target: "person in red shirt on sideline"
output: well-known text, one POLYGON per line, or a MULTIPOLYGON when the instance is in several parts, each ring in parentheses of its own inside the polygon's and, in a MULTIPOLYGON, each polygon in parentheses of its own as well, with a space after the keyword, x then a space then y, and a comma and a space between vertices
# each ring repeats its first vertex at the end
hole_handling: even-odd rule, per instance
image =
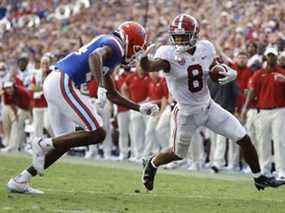
POLYGON ((44 132, 44 128, 48 131, 49 135, 52 135, 52 132, 48 118, 47 105, 43 92, 43 82, 47 76, 51 71, 50 69, 51 61, 49 57, 45 56, 44 55, 41 59, 40 64, 40 69, 36 70, 36 72, 32 74, 31 81, 30 90, 32 94, 32 99, 31 103, 32 105, 33 121, 34 133, 34 137, 42 137, 44 132))
POLYGON ((28 114, 30 114, 31 107, 30 96, 29 92, 23 87, 15 85, 10 81, 6 81, 3 86, 3 100, 4 104, 3 109, 3 134, 4 138, 3 139, 6 146, 5 148, 1 149, 1 152, 5 152, 18 151, 21 146, 25 140, 24 125, 28 114))
MULTIPOLYGON (((129 97, 133 102, 138 103, 142 103, 146 101, 148 96, 148 88, 150 80, 148 74, 142 74, 141 67, 137 63, 136 70, 134 73, 129 74, 121 88, 122 93, 125 97, 129 97)), ((141 114, 134 111, 130 111, 131 138, 131 142, 132 156, 130 160, 140 163, 142 162, 143 154, 144 150, 145 132, 146 116, 141 114)))
POLYGON ((279 67, 277 63, 278 52, 276 48, 268 47, 265 52, 266 60, 266 64, 265 68, 258 70, 252 77, 249 82, 249 90, 245 104, 242 111, 242 118, 245 119, 246 112, 249 104, 253 97, 257 97, 257 107, 259 111, 256 122, 258 127, 257 132, 257 137, 259 145, 259 156, 262 172, 266 175, 271 175, 271 157, 272 153, 271 146, 271 141, 273 138, 274 146, 274 159, 275 161, 277 174, 279 179, 285 179, 285 140, 284 142, 285 134, 284 128, 285 124, 285 70, 279 67))
MULTIPOLYGON (((119 160, 124 160, 128 159, 129 145, 128 147, 129 142, 130 126, 130 110, 121 106, 117 106, 117 118, 119 133, 119 147, 120 153, 119 160)), ((125 81, 130 74, 130 69, 132 69, 128 66, 129 67, 120 68, 116 74, 114 78, 115 82, 115 85, 118 91, 122 94, 122 87, 125 81)))
POLYGON ((168 92, 167 85, 166 87, 165 79, 159 77, 158 73, 152 72, 154 73, 149 73, 150 79, 150 81, 148 87, 148 96, 147 100, 160 106, 160 111, 159 115, 153 117, 149 117, 147 120, 146 125, 145 138, 145 142, 144 159, 147 159, 151 154, 157 152, 160 148, 164 148, 168 146, 168 145, 167 141, 162 141, 160 140, 164 138, 159 136, 160 135, 156 128, 159 120, 160 116, 164 110, 167 104, 168 92))
POLYGON ((241 51, 238 52, 236 57, 235 57, 234 61, 231 65, 232 68, 237 71, 237 77, 236 81, 240 89, 240 94, 237 98, 236 103, 236 112, 239 113, 241 112, 241 109, 244 104, 246 98, 245 93, 247 89, 248 82, 250 78, 253 74, 254 73, 252 69, 248 67, 247 68, 248 57, 246 52, 241 50, 241 51))

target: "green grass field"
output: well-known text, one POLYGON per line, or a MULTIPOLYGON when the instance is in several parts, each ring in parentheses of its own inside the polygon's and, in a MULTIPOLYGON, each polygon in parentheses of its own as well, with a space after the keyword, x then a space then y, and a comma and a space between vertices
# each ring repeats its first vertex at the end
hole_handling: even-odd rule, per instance
POLYGON ((216 175, 204 172, 196 173, 190 173, 186 171, 159 171, 156 181, 155 190, 151 193, 145 191, 141 183, 141 169, 129 163, 88 161, 76 159, 66 159, 58 163, 47 172, 44 177, 38 177, 33 180, 33 186, 45 191, 44 195, 37 196, 17 194, 10 194, 6 192, 5 186, 10 177, 14 176, 26 166, 29 164, 30 160, 27 156, 16 156, 0 155, 0 212, 59 212, 82 213, 96 212, 100 213, 115 212, 148 213, 176 213, 185 212, 189 213, 204 212, 210 213, 214 212, 221 213, 251 212, 262 213, 260 212, 268 213, 285 212, 285 186, 276 190, 270 189, 263 192, 257 192, 254 187, 249 177, 243 176, 236 174, 222 174, 216 175), (139 193, 134 192, 139 189, 139 193))

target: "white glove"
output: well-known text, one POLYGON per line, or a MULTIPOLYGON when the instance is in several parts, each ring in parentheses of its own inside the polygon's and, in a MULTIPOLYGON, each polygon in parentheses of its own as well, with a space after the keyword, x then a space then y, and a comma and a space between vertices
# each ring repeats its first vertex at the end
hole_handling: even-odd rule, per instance
POLYGON ((97 102, 102 108, 105 104, 107 100, 107 94, 106 96, 107 91, 106 89, 102 87, 98 87, 97 94, 97 102))
POLYGON ((142 114, 153 116, 154 116, 158 115, 159 111, 159 107, 155 104, 149 103, 143 103, 145 104, 141 104, 139 110, 142 114))
POLYGON ((225 77, 218 80, 218 81, 220 85, 224 85, 230 82, 235 80, 237 76, 237 72, 228 66, 224 64, 223 65, 226 70, 225 71, 221 71, 218 73, 225 76, 225 77))

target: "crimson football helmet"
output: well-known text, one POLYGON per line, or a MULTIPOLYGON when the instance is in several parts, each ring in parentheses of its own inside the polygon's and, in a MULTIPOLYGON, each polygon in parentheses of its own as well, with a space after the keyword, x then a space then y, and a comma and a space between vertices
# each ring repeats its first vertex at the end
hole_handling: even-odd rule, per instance
POLYGON ((191 16, 187 14, 180 14, 174 18, 170 25, 169 32, 170 36, 170 40, 173 45, 175 45, 177 51, 180 52, 184 52, 194 47, 195 46, 199 36, 199 31, 200 29, 198 20, 191 16))
POLYGON ((118 33, 124 44, 125 52, 125 62, 128 63, 132 62, 137 56, 141 51, 145 50, 147 41, 147 36, 145 30, 143 26, 135 22, 128 21, 121 24, 115 32, 118 33))

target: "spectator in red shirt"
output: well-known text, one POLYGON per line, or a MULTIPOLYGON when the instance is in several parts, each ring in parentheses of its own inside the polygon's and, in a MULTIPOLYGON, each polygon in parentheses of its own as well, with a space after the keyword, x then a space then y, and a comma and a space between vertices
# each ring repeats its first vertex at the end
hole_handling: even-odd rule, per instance
POLYGON ((240 89, 240 94, 241 95, 237 96, 236 103, 236 112, 240 113, 241 112, 241 108, 244 104, 245 100, 245 93, 247 89, 248 82, 250 78, 253 74, 253 70, 252 72, 251 68, 247 67, 248 57, 246 52, 244 51, 240 51, 237 55, 234 60, 234 63, 230 66, 237 71, 237 77, 236 81, 240 89))
POLYGON ((1 149, 2 152, 18 151, 21 146, 25 140, 25 135, 24 131, 25 119, 30 118, 30 111, 31 107, 30 96, 29 92, 23 87, 15 85, 12 82, 8 81, 4 83, 3 90, 4 88, 3 99, 4 103, 3 110, 3 137, 5 148, 1 149))
MULTIPOLYGON (((136 103, 140 103, 145 102, 148 96, 148 88, 150 80, 149 76, 147 74, 143 74, 139 65, 136 66, 136 71, 132 73, 126 78, 124 83, 121 88, 124 96, 128 97, 136 103)), ((130 111, 131 139, 131 147, 133 156, 131 157, 130 161, 140 162, 142 161, 144 148, 145 138, 145 132, 146 116, 142 115, 142 114, 135 111, 130 111)))
POLYGON ((253 97, 257 97, 257 106, 260 111, 257 118, 257 137, 259 145, 259 157, 263 174, 271 175, 271 157, 272 153, 271 146, 271 139, 274 143, 274 157, 278 178, 285 179, 285 140, 284 142, 285 134, 284 128, 285 124, 285 70, 279 67, 277 64, 278 50, 272 47, 268 47, 265 52, 266 62, 265 68, 258 70, 252 77, 249 82, 249 91, 245 105, 242 114, 243 119, 250 101, 253 97))

